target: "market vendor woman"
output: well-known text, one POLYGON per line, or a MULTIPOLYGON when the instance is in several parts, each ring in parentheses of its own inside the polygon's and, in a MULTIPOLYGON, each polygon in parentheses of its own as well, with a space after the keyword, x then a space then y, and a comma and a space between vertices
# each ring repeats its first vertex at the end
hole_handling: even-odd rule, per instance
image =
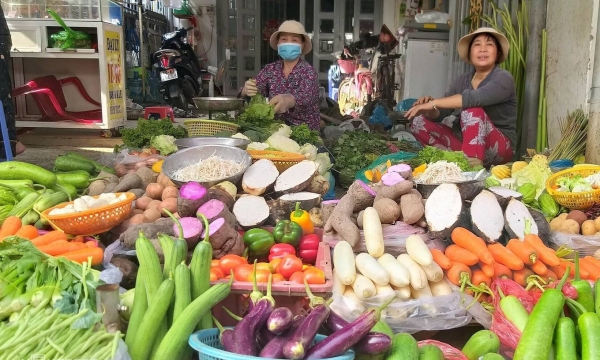
POLYGON ((270 44, 273 49, 278 51, 279 56, 283 59, 267 65, 259 72, 255 79, 249 79, 245 84, 241 92, 243 97, 252 96, 258 93, 270 99, 269 103, 274 106, 276 117, 290 125, 300 125, 306 123, 313 130, 319 130, 320 126, 319 92, 318 87, 318 77, 314 68, 299 56, 309 53, 312 49, 311 40, 306 33, 303 25, 296 21, 290 20, 282 23, 277 32, 273 33, 270 39, 270 44))
POLYGON ((480 28, 472 33, 461 38, 458 43, 458 53, 460 58, 474 67, 474 71, 462 75, 454 80, 443 98, 435 99, 430 96, 421 97, 406 114, 407 118, 412 120, 410 129, 413 134, 422 144, 450 150, 463 151, 472 165, 489 165, 509 162, 513 157, 517 140, 516 130, 517 106, 515 85, 512 75, 507 71, 502 69, 497 65, 506 60, 510 46, 505 36, 491 28, 480 28), (459 116, 462 139, 454 135, 452 128, 441 123, 449 115, 459 116))

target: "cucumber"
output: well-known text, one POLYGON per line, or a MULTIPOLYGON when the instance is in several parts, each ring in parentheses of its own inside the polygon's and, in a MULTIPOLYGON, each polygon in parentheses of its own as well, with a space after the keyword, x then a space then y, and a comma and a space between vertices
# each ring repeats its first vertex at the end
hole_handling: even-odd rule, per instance
POLYGON ((487 330, 481 330, 472 335, 465 345, 462 350, 463 354, 470 360, 478 360, 482 356, 488 353, 498 353, 500 346, 500 341, 496 334, 491 331, 487 330))
POLYGON ((415 360, 419 360, 419 348, 417 342, 412 335, 404 333, 398 333, 393 338, 392 347, 389 352, 387 359, 396 359, 415 360))
POLYGON ((58 171, 64 171, 83 170, 87 172, 88 174, 92 174, 96 172, 96 167, 92 163, 87 160, 85 160, 69 156, 60 156, 55 159, 54 168, 58 171))
POLYGON ((0 180, 30 180, 34 183, 43 185, 49 187, 56 183, 56 175, 48 170, 36 165, 18 161, 6 161, 0 163, 0 180))
POLYGON ((434 345, 425 345, 419 348, 419 360, 444 360, 445 358, 443 353, 441 349, 434 345))
POLYGON ((496 353, 490 353, 486 354, 482 357, 481 356, 481 360, 505 360, 504 357, 496 353))
POLYGON ((67 151, 66 156, 74 158, 76 158, 87 161, 93 164, 95 167, 96 172, 104 171, 105 172, 115 175, 115 171, 111 168, 105 166, 98 162, 88 158, 78 153, 74 152, 68 152, 67 151))

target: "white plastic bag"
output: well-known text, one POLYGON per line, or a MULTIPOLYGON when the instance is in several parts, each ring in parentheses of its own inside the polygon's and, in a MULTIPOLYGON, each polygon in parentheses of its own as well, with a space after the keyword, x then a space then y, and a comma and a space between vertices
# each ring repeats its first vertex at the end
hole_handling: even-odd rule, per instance
POLYGON ((132 155, 132 150, 128 149, 123 149, 120 153, 116 154, 112 153, 108 153, 101 155, 100 162, 104 165, 114 167, 118 177, 121 177, 142 167, 150 167, 155 163, 166 158, 158 154, 136 155, 132 155))
POLYGON ((596 251, 600 249, 600 236, 594 235, 587 236, 575 234, 569 234, 553 231, 550 237, 549 244, 552 248, 557 249, 561 246, 565 245, 570 248, 579 252, 580 256, 593 256, 596 251))
POLYGON ((450 15, 447 13, 437 12, 433 11, 433 12, 420 13, 415 15, 415 21, 419 23, 431 23, 446 24, 450 19, 450 15))

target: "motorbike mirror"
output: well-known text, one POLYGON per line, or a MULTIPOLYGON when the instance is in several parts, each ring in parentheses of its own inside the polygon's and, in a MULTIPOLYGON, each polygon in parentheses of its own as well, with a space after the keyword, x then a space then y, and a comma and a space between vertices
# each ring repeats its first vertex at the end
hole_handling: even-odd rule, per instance
POLYGON ((190 27, 186 29, 186 31, 190 31, 194 29, 194 27, 190 27))

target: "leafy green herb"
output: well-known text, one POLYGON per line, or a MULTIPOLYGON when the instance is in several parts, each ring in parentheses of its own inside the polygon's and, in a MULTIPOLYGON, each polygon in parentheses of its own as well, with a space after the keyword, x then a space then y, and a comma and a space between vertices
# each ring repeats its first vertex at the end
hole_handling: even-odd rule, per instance
POLYGON ((309 144, 316 144, 321 142, 320 136, 318 131, 312 130, 305 124, 300 124, 302 125, 292 126, 292 132, 290 138, 295 141, 300 145, 309 144))
POLYGON ((169 135, 178 139, 187 137, 187 130, 183 127, 174 125, 169 119, 155 120, 151 120, 139 119, 136 128, 130 129, 124 129, 120 130, 124 145, 130 148, 140 148, 149 147, 153 137, 161 135, 169 135))
POLYGON ((354 174, 361 169, 369 165, 373 160, 382 155, 391 153, 384 140, 380 139, 377 135, 361 131, 347 131, 339 138, 333 147, 333 154, 335 161, 334 166, 334 170, 354 174))
POLYGON ((470 166, 465 155, 462 151, 448 151, 442 150, 431 146, 427 146, 418 153, 418 159, 424 163, 431 163, 443 160, 449 162, 455 163, 460 167, 462 171, 469 171, 473 170, 470 166))
POLYGON ((252 97, 247 107, 243 111, 238 118, 238 122, 243 124, 246 123, 253 126, 261 128, 269 128, 275 121, 274 107, 268 104, 263 96, 258 94, 252 97))

